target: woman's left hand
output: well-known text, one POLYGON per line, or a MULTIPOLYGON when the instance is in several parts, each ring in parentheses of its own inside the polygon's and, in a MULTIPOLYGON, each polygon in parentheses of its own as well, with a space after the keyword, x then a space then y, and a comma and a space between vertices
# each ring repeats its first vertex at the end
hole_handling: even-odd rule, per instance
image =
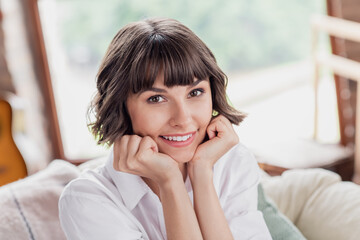
POLYGON ((207 128, 207 132, 209 140, 199 145, 196 151, 192 160, 188 164, 188 170, 190 178, 193 178, 196 172, 202 172, 202 174, 206 174, 206 170, 212 171, 212 167, 220 157, 221 157, 234 146, 240 141, 230 121, 226 117, 219 115, 212 120, 207 128))

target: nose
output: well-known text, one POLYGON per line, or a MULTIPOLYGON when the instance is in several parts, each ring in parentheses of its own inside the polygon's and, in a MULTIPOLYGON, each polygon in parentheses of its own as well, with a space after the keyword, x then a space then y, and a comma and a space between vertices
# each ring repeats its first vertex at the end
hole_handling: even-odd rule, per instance
POLYGON ((173 104, 171 112, 172 112, 170 121, 170 125, 174 127, 183 127, 190 123, 191 121, 191 108, 183 101, 179 102, 173 104))

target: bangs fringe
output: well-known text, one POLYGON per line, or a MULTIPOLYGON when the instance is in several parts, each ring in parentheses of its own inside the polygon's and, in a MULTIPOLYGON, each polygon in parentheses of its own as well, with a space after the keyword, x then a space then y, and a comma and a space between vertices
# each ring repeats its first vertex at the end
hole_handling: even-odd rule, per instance
POLYGON ((164 37, 159 34, 153 34, 145 44, 147 45, 139 58, 139 60, 131 66, 138 66, 138 69, 132 71, 130 84, 130 88, 134 94, 139 92, 139 91, 148 89, 152 87, 159 74, 164 74, 164 84, 166 87, 191 85, 194 81, 194 78, 201 79, 207 79, 211 74, 208 67, 211 63, 206 64, 204 59, 198 49, 191 47, 192 45, 185 41, 180 41, 173 39, 164 37))

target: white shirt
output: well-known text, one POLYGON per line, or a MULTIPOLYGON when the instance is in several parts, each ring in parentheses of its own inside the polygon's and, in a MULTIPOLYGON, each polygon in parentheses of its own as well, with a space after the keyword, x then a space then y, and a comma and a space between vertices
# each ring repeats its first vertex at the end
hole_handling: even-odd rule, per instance
MULTIPOLYGON (((159 199, 139 176, 113 170, 113 158, 112 153, 106 164, 93 171, 87 171, 67 185, 60 198, 59 203, 60 222, 68 239, 82 239, 86 240, 99 239, 149 239, 154 240, 167 239, 162 205, 159 199)), ((261 214, 257 209, 257 187, 260 177, 259 168, 253 155, 242 145, 238 144, 221 157, 214 166, 214 175, 213 182, 222 207, 232 233, 235 239, 272 239, 261 214)), ((189 177, 186 178, 185 187, 193 204, 193 193, 189 177)))

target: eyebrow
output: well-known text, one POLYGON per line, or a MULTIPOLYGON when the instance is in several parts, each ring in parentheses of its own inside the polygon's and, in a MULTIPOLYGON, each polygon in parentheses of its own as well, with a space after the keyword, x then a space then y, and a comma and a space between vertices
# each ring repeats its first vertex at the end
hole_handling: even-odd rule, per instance
MULTIPOLYGON (((142 94, 144 92, 148 91, 152 91, 158 93, 164 93, 168 92, 166 90, 161 88, 157 88, 151 87, 152 88, 142 89, 138 94, 138 95, 142 94)), ((197 80, 190 84, 188 87, 189 88, 195 87, 197 85, 201 82, 205 80, 203 78, 202 80, 200 79, 198 80, 197 80)))

